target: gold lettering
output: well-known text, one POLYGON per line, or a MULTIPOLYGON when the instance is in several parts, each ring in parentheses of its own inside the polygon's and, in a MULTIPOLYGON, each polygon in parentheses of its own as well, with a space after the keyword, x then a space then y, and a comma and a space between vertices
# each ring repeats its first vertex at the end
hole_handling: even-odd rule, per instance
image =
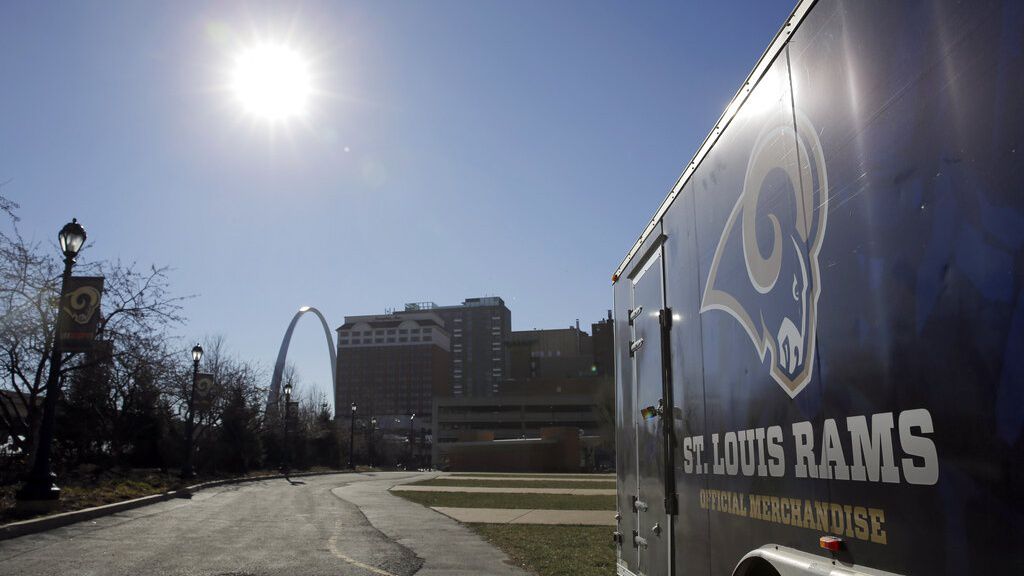
POLYGON ((792 514, 791 525, 796 526, 803 526, 803 523, 801 515, 801 501, 798 499, 791 499, 790 503, 792 514))
POLYGON ((862 540, 869 540, 868 527, 867 509, 857 505, 854 509, 855 537, 862 540))
POLYGON ((884 515, 884 509, 869 508, 868 513, 871 520, 871 531, 870 538, 872 542, 882 544, 887 544, 887 536, 885 530, 881 527, 885 520, 884 515))
POLYGON ((884 509, 806 499, 781 497, 768 495, 708 489, 700 489, 699 494, 700 507, 721 512, 784 525, 792 526, 885 545, 888 541, 884 509))
POLYGON ((750 517, 759 520, 763 519, 760 508, 761 502, 761 497, 757 495, 752 494, 749 495, 750 511, 750 517))
POLYGON ((814 509, 810 500, 804 500, 804 508, 803 512, 804 522, 803 527, 814 530, 817 530, 817 526, 815 519, 814 509))
POLYGON ((827 532, 829 529, 829 514, 828 503, 814 501, 817 522, 816 529, 823 532, 827 532))
POLYGON ((843 507, 832 502, 829 506, 831 514, 831 531, 835 534, 840 536, 843 535, 844 529, 843 507))

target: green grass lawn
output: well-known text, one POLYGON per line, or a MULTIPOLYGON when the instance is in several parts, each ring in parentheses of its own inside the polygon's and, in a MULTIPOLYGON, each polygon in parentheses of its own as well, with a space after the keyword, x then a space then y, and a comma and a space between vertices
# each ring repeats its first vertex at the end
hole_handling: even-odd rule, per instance
POLYGON ((516 564, 542 576, 607 576, 615 573, 615 551, 611 535, 613 529, 609 527, 494 524, 469 524, 469 526, 489 542, 504 551, 516 564))
POLYGON ((604 496, 584 496, 541 494, 483 493, 431 492, 392 491, 393 494, 428 507, 438 506, 445 507, 520 509, 579 510, 616 510, 616 497, 612 495, 604 496))
POLYGON ((614 489, 616 485, 614 480, 606 482, 582 481, 560 481, 492 479, 480 480, 446 477, 412 483, 413 485, 442 486, 487 487, 512 488, 554 488, 577 489, 614 489))

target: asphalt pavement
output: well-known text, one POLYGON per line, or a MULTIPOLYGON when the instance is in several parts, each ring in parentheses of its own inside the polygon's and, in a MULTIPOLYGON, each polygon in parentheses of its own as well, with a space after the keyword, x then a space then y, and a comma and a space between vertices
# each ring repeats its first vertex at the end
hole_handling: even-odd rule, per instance
POLYGON ((507 557, 457 522, 431 510, 387 493, 392 485, 435 476, 431 474, 397 473, 349 474, 273 480, 217 487, 197 492, 192 498, 168 501, 48 531, 0 542, 0 573, 6 576, 25 575, 159 575, 218 576, 308 575, 399 576, 442 574, 492 574, 498 576, 519 576, 525 573, 507 564, 507 557))

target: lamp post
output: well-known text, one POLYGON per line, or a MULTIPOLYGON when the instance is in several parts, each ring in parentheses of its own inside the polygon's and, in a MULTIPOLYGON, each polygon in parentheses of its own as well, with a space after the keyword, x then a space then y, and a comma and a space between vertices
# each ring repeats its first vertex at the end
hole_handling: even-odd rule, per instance
POLYGON ((73 218, 72 222, 65 225, 58 233, 59 244, 64 255, 64 263, 57 317, 52 336, 50 364, 46 386, 43 413, 33 465, 26 483, 17 494, 18 501, 43 501, 56 502, 60 497, 60 490, 54 482, 55 477, 51 465, 51 447, 53 438, 56 407, 60 389, 59 381, 62 359, 62 352, 60 344, 60 305, 77 256, 87 237, 85 229, 73 218))
POLYGON ((351 405, 351 418, 350 439, 349 462, 349 468, 354 470, 354 435, 355 421, 357 410, 357 406, 354 401, 351 405))
POLYGON ((374 449, 374 440, 375 430, 377 426, 377 419, 374 417, 372 417, 370 422, 369 435, 369 466, 372 468, 374 465, 375 456, 374 449))
POLYGON ((285 410, 284 429, 285 455, 285 461, 282 467, 283 472, 287 475, 290 471, 291 455, 291 445, 289 437, 290 409, 290 399, 292 392, 292 385, 289 381, 284 387, 285 410))
POLYGON ((410 416, 409 423, 410 427, 409 436, 409 465, 413 465, 413 460, 414 434, 414 428, 413 426, 416 415, 415 413, 410 412, 410 416))
POLYGON ((185 479, 193 478, 195 474, 193 468, 195 403, 196 383, 198 376, 198 368, 203 355, 203 348, 198 343, 191 349, 191 355, 193 362, 193 371, 192 380, 187 407, 186 434, 185 435, 185 459, 180 476, 185 479))

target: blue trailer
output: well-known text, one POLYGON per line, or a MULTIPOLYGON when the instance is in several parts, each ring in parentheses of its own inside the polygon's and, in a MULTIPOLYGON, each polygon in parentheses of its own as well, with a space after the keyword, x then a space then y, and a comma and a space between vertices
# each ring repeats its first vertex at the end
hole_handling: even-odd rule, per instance
POLYGON ((835 574, 1024 574, 1024 213, 1024 3, 1017 0, 805 0, 798 4, 613 275, 617 369, 617 572, 622 575, 835 574))

